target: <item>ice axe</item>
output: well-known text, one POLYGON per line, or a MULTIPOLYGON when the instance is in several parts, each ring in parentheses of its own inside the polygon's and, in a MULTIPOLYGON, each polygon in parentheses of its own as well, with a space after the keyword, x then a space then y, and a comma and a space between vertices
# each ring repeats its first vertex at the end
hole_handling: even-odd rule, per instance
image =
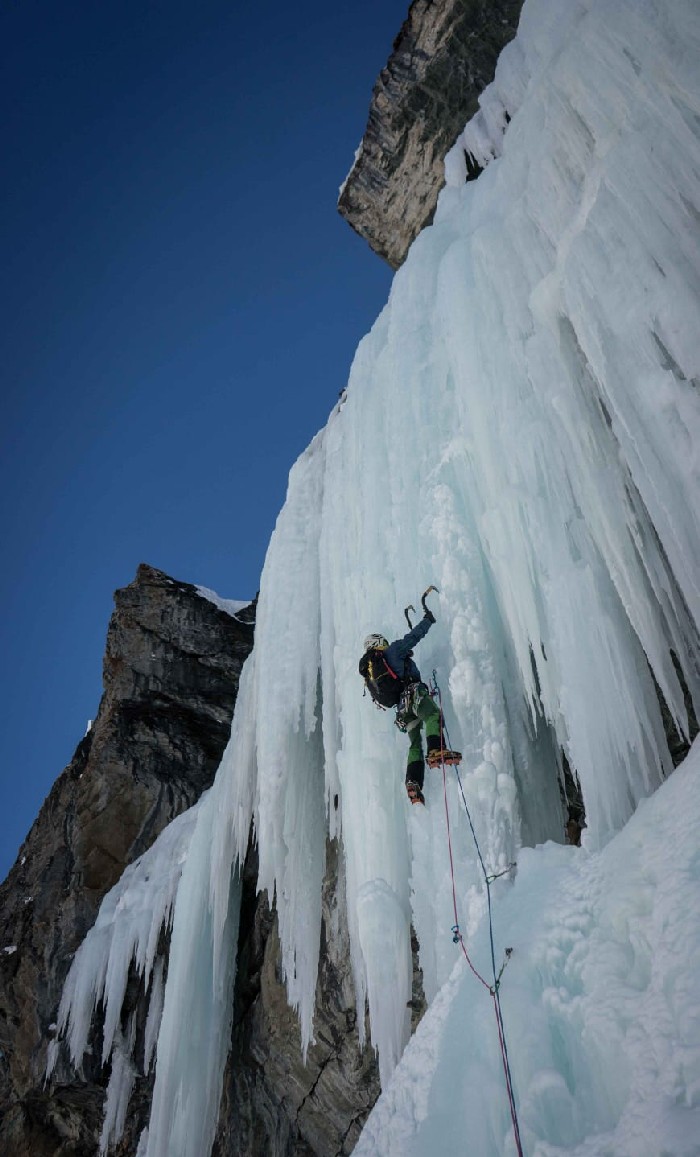
MULTIPOLYGON (((426 597, 432 592, 440 593, 439 592, 438 588, 431 584, 425 591, 422 596, 421 601, 424 612, 435 621, 435 617, 426 604, 426 597)), ((415 614, 415 608, 411 603, 403 610, 410 629, 414 628, 409 614, 410 610, 415 614)))
POLYGON ((427 616, 432 619, 433 623, 436 620, 434 615, 427 605, 426 600, 427 597, 431 592, 440 593, 437 587, 431 584, 424 592, 421 598, 421 603, 424 611, 427 616))

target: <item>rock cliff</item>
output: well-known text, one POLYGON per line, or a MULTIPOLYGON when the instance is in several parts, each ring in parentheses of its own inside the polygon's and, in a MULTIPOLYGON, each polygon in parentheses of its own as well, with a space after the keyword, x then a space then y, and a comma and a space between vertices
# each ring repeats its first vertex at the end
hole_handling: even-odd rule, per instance
POLYGON ((125 866, 146 850, 173 817, 193 804, 212 781, 228 736, 241 666, 252 648, 254 605, 242 610, 237 620, 197 593, 196 587, 181 583, 148 566, 140 566, 134 583, 115 594, 116 607, 109 626, 103 676, 104 690, 97 718, 48 796, 0 893, 0 1153, 14 1157, 96 1153, 106 1079, 96 1064, 78 1080, 65 1069, 50 1089, 43 1086, 46 1052, 64 980, 72 955, 95 918, 101 899, 120 876, 125 866))
MULTIPOLYGON (((314 1038, 304 1062, 297 1016, 288 1003, 281 971, 276 921, 264 894, 255 899, 256 854, 251 850, 246 868, 247 881, 242 914, 231 1055, 227 1066, 214 1157, 344 1157, 351 1153, 364 1123, 380 1092, 378 1067, 373 1049, 359 1051, 347 929, 339 914, 344 911, 342 857, 334 840, 327 845, 327 870, 323 893, 321 953, 314 1022, 314 1038)), ((423 995, 417 975, 418 1003, 423 995)))
POLYGON ((341 190, 338 207, 342 216, 392 268, 399 268, 414 238, 433 218, 440 189, 444 183, 443 157, 476 109, 480 93, 493 78, 499 52, 515 35, 523 0, 413 0, 407 18, 395 40, 392 53, 373 90, 367 127, 351 171, 341 190))

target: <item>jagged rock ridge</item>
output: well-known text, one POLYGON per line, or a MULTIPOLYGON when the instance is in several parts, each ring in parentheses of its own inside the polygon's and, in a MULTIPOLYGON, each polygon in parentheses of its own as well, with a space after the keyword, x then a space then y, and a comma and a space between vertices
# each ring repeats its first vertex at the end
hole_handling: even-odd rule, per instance
POLYGON ((116 607, 109 626, 103 676, 104 691, 96 720, 48 796, 0 893, 0 1059, 0 1152, 19 1157, 46 1157, 50 1154, 95 1154, 99 1133, 106 1076, 96 1063, 86 1067, 82 1081, 61 1068, 50 1090, 43 1087, 46 1052, 70 959, 94 920, 101 901, 126 866, 146 850, 172 818, 193 804, 213 779, 229 732, 241 666, 252 648, 254 605, 242 610, 237 620, 197 593, 196 587, 175 581, 152 567, 140 566, 134 583, 115 594, 116 607))
POLYGON ((367 127, 353 166, 341 190, 337 208, 344 218, 392 268, 400 267, 414 238, 433 218, 440 189, 444 182, 443 157, 476 110, 480 93, 492 81, 499 53, 515 35, 523 0, 415 0, 394 43, 393 52, 374 86, 367 127))

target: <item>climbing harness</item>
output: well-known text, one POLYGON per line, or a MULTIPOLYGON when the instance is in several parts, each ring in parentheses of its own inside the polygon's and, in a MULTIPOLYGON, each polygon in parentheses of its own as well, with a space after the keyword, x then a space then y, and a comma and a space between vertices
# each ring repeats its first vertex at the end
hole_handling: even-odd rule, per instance
POLYGON ((401 732, 406 733, 411 731, 420 726, 420 719, 417 715, 417 704, 423 699, 419 688, 424 687, 423 696, 425 692, 425 686, 419 682, 414 682, 405 685, 400 698, 396 711, 395 724, 401 732))
MULTIPOLYGON (((495 953, 490 886, 494 880, 511 871, 516 866, 512 864, 501 872, 489 874, 486 869, 464 792, 458 766, 454 766, 460 793, 469 824, 486 888, 491 960, 493 982, 489 983, 477 970, 470 957, 459 926, 449 810, 447 794, 446 767, 442 761, 443 791, 451 877, 452 894, 455 923, 451 928, 453 943, 459 944, 470 969, 479 982, 487 989, 492 998, 497 1025, 505 1082, 512 1122, 514 1138, 518 1157, 524 1157, 515 1100, 515 1096, 508 1054, 504 1023, 500 999, 500 989, 503 973, 512 955, 512 948, 506 948, 503 962, 497 972, 495 953)), ((451 745, 444 718, 441 692, 437 679, 437 673, 433 669, 431 694, 437 695, 441 719, 441 735, 446 737, 447 743, 451 745)))
MULTIPOLYGON (((398 704, 394 721, 397 728, 404 733, 408 732, 410 723, 415 719, 411 708, 412 698, 411 685, 405 687, 398 704)), ((420 723, 416 718, 415 723, 420 723)))

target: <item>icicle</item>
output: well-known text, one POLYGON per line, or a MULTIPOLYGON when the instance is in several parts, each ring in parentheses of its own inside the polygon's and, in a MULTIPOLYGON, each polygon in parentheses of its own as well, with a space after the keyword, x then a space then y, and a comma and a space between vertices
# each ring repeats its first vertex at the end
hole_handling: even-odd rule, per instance
POLYGON ((122 1135, 131 1094, 137 1071, 132 1059, 136 1033, 135 1015, 131 1015, 126 1034, 117 1029, 114 1035, 114 1042, 111 1053, 111 1073, 106 1095, 103 1126, 100 1139, 99 1152, 101 1157, 107 1153, 110 1145, 117 1142, 122 1135))
POLYGON ((147 1157, 199 1157, 210 1152, 215 1132, 225 1064, 230 1044, 240 898, 238 871, 229 866, 229 906, 220 934, 216 936, 214 913, 208 897, 212 864, 212 832, 221 815, 216 784, 200 809, 176 899, 171 940, 168 973, 157 1047, 156 1072, 146 1153, 147 1157))
MULTIPOLYGON (((111 1054, 118 1028, 130 967, 134 963, 146 988, 150 980, 161 930, 169 924, 172 906, 201 802, 172 822, 146 853, 126 869, 119 882, 104 898, 95 924, 76 953, 66 980, 59 1010, 57 1042, 67 1035, 72 1063, 78 1066, 87 1047, 92 1013, 100 1002, 104 1003, 103 1064, 111 1054)), ((51 1073, 58 1052, 55 1048, 46 1075, 51 1073)))

